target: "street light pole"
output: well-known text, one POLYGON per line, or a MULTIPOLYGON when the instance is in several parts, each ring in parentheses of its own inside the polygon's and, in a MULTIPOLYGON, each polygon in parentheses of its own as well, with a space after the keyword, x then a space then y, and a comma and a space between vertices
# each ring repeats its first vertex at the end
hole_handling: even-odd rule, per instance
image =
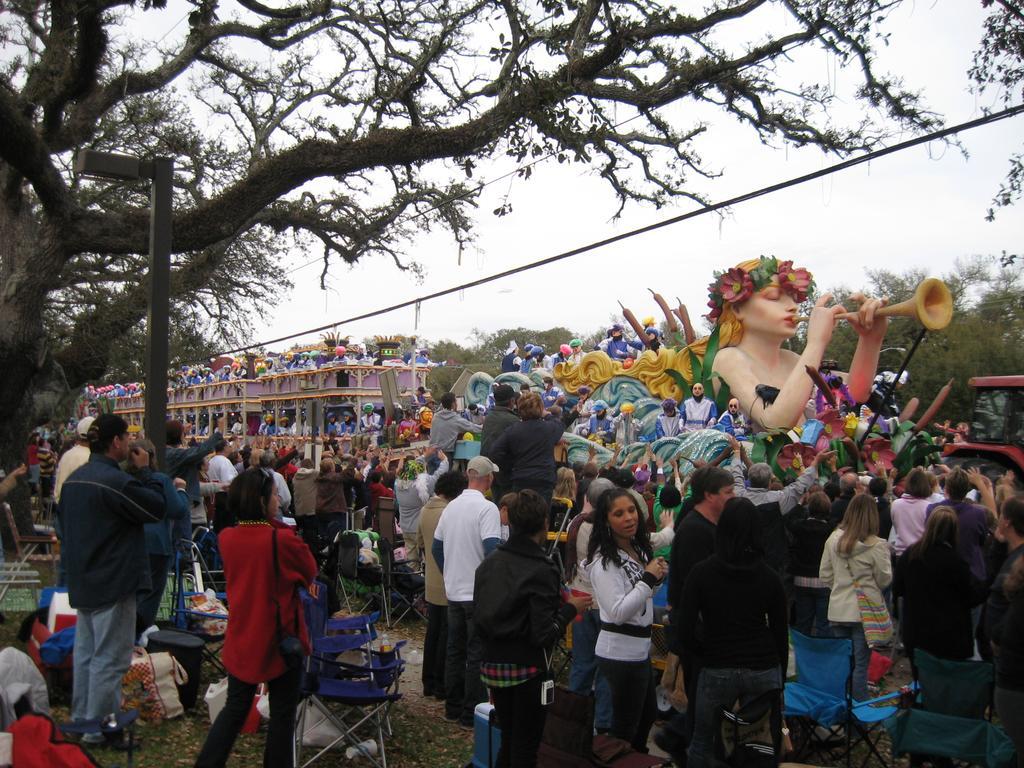
POLYGON ((150 244, 146 357, 144 426, 147 438, 154 444, 157 463, 163 469, 166 446, 167 372, 169 361, 169 293, 171 245, 172 241, 173 159, 164 157, 143 160, 134 156, 91 150, 81 150, 75 153, 74 170, 76 174, 96 178, 126 181, 145 179, 151 180, 150 229, 150 244))
POLYGON ((154 444, 157 464, 161 469, 165 469, 167 393, 169 357, 169 295, 173 185, 173 158, 157 157, 152 162, 150 246, 146 359, 145 424, 146 436, 154 444))

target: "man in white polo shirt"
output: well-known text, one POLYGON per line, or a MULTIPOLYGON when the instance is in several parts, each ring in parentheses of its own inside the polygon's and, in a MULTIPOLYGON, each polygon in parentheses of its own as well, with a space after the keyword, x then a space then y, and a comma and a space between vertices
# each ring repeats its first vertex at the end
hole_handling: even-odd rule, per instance
POLYGON ((445 675, 446 696, 445 719, 472 728, 474 707, 488 698, 480 678, 481 644, 473 623, 473 596, 475 572, 480 563, 497 547, 501 539, 501 525, 498 507, 483 496, 491 487, 494 473, 500 469, 486 457, 479 456, 470 460, 467 469, 468 487, 444 509, 434 533, 432 553, 443 575, 448 606, 448 636, 445 675))

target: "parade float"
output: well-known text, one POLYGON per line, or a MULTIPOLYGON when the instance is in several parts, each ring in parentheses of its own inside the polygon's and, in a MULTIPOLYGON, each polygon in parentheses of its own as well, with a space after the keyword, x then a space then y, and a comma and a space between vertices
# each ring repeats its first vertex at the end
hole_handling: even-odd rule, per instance
MULTIPOLYGON (((192 424, 200 432, 225 415, 231 424, 240 424, 235 433, 251 435, 262 434, 284 434, 303 436, 324 432, 332 415, 340 423, 347 414, 355 420, 367 405, 381 414, 386 409, 382 377, 393 370, 397 390, 402 398, 410 398, 417 388, 425 386, 431 362, 425 350, 414 350, 407 361, 399 352, 406 339, 401 336, 376 336, 373 352, 340 336, 326 335, 316 344, 294 347, 282 353, 213 358, 209 365, 189 366, 170 372, 168 394, 168 417, 192 424)), ((87 386, 79 403, 80 416, 88 412, 112 412, 121 415, 132 427, 141 428, 145 405, 145 392, 142 383, 87 386)))
MULTIPOLYGON (((617 325, 594 352, 566 356, 549 371, 532 366, 493 377, 479 372, 470 379, 465 396, 469 404, 485 404, 495 382, 544 391, 544 376, 553 376, 565 393, 566 407, 588 402, 606 406, 615 426, 613 440, 607 431, 582 430, 586 435, 566 432, 570 461, 607 461, 617 452, 621 463, 638 463, 649 450, 668 467, 678 462, 682 474, 688 474, 697 463, 721 461, 732 451, 730 437, 720 429, 699 429, 659 438, 656 426, 666 400, 683 403, 699 384, 721 415, 734 397, 750 424, 746 445, 753 461, 768 463, 780 479, 793 478, 821 451, 836 451, 836 466, 881 473, 895 467, 900 476, 914 466, 933 463, 939 451, 926 429, 949 392, 947 384, 924 414, 915 420, 917 403, 913 400, 897 415, 883 416, 864 407, 870 398, 889 317, 915 318, 921 326, 918 344, 926 332, 943 330, 953 317, 949 288, 933 277, 922 282, 911 300, 894 305, 857 295, 855 311, 831 303, 828 294, 809 307, 813 284, 811 274, 787 261, 762 256, 716 274, 709 288, 708 315, 713 328, 707 336, 698 339, 685 306, 678 302, 674 310, 658 292, 651 295, 665 318, 664 331, 650 317, 641 322, 624 306, 623 316, 636 333, 636 340, 626 340, 617 325), (838 322, 848 322, 859 336, 848 374, 836 374, 834 362, 823 365, 832 332, 838 322), (783 346, 807 322, 804 350, 799 355, 783 346)), ((881 400, 887 400, 917 347, 916 343, 897 373, 884 385, 881 400)))

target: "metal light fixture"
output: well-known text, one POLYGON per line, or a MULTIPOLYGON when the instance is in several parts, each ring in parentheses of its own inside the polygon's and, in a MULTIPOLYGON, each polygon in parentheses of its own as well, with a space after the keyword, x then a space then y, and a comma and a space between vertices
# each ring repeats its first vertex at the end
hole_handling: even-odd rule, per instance
POLYGON ((79 150, 75 155, 73 168, 76 175, 94 178, 128 181, 146 179, 151 180, 150 213, 148 311, 147 328, 144 425, 147 437, 154 444, 158 465, 163 467, 166 447, 165 425, 167 404, 167 370, 169 363, 169 291, 172 232, 173 175, 174 163, 172 158, 162 157, 143 159, 129 155, 91 150, 79 150))

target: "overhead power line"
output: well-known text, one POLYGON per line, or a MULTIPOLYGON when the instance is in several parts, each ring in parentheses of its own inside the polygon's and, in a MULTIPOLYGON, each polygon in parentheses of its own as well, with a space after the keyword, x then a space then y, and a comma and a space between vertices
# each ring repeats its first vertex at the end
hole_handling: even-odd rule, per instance
POLYGON ((219 354, 231 354, 274 344, 418 305, 424 302, 443 297, 560 261, 678 223, 720 210, 811 181, 923 144, 1024 114, 1023 104, 945 128, 849 159, 818 170, 782 181, 675 216, 550 256, 539 260, 382 308, 284 336, 231 349, 219 354))

